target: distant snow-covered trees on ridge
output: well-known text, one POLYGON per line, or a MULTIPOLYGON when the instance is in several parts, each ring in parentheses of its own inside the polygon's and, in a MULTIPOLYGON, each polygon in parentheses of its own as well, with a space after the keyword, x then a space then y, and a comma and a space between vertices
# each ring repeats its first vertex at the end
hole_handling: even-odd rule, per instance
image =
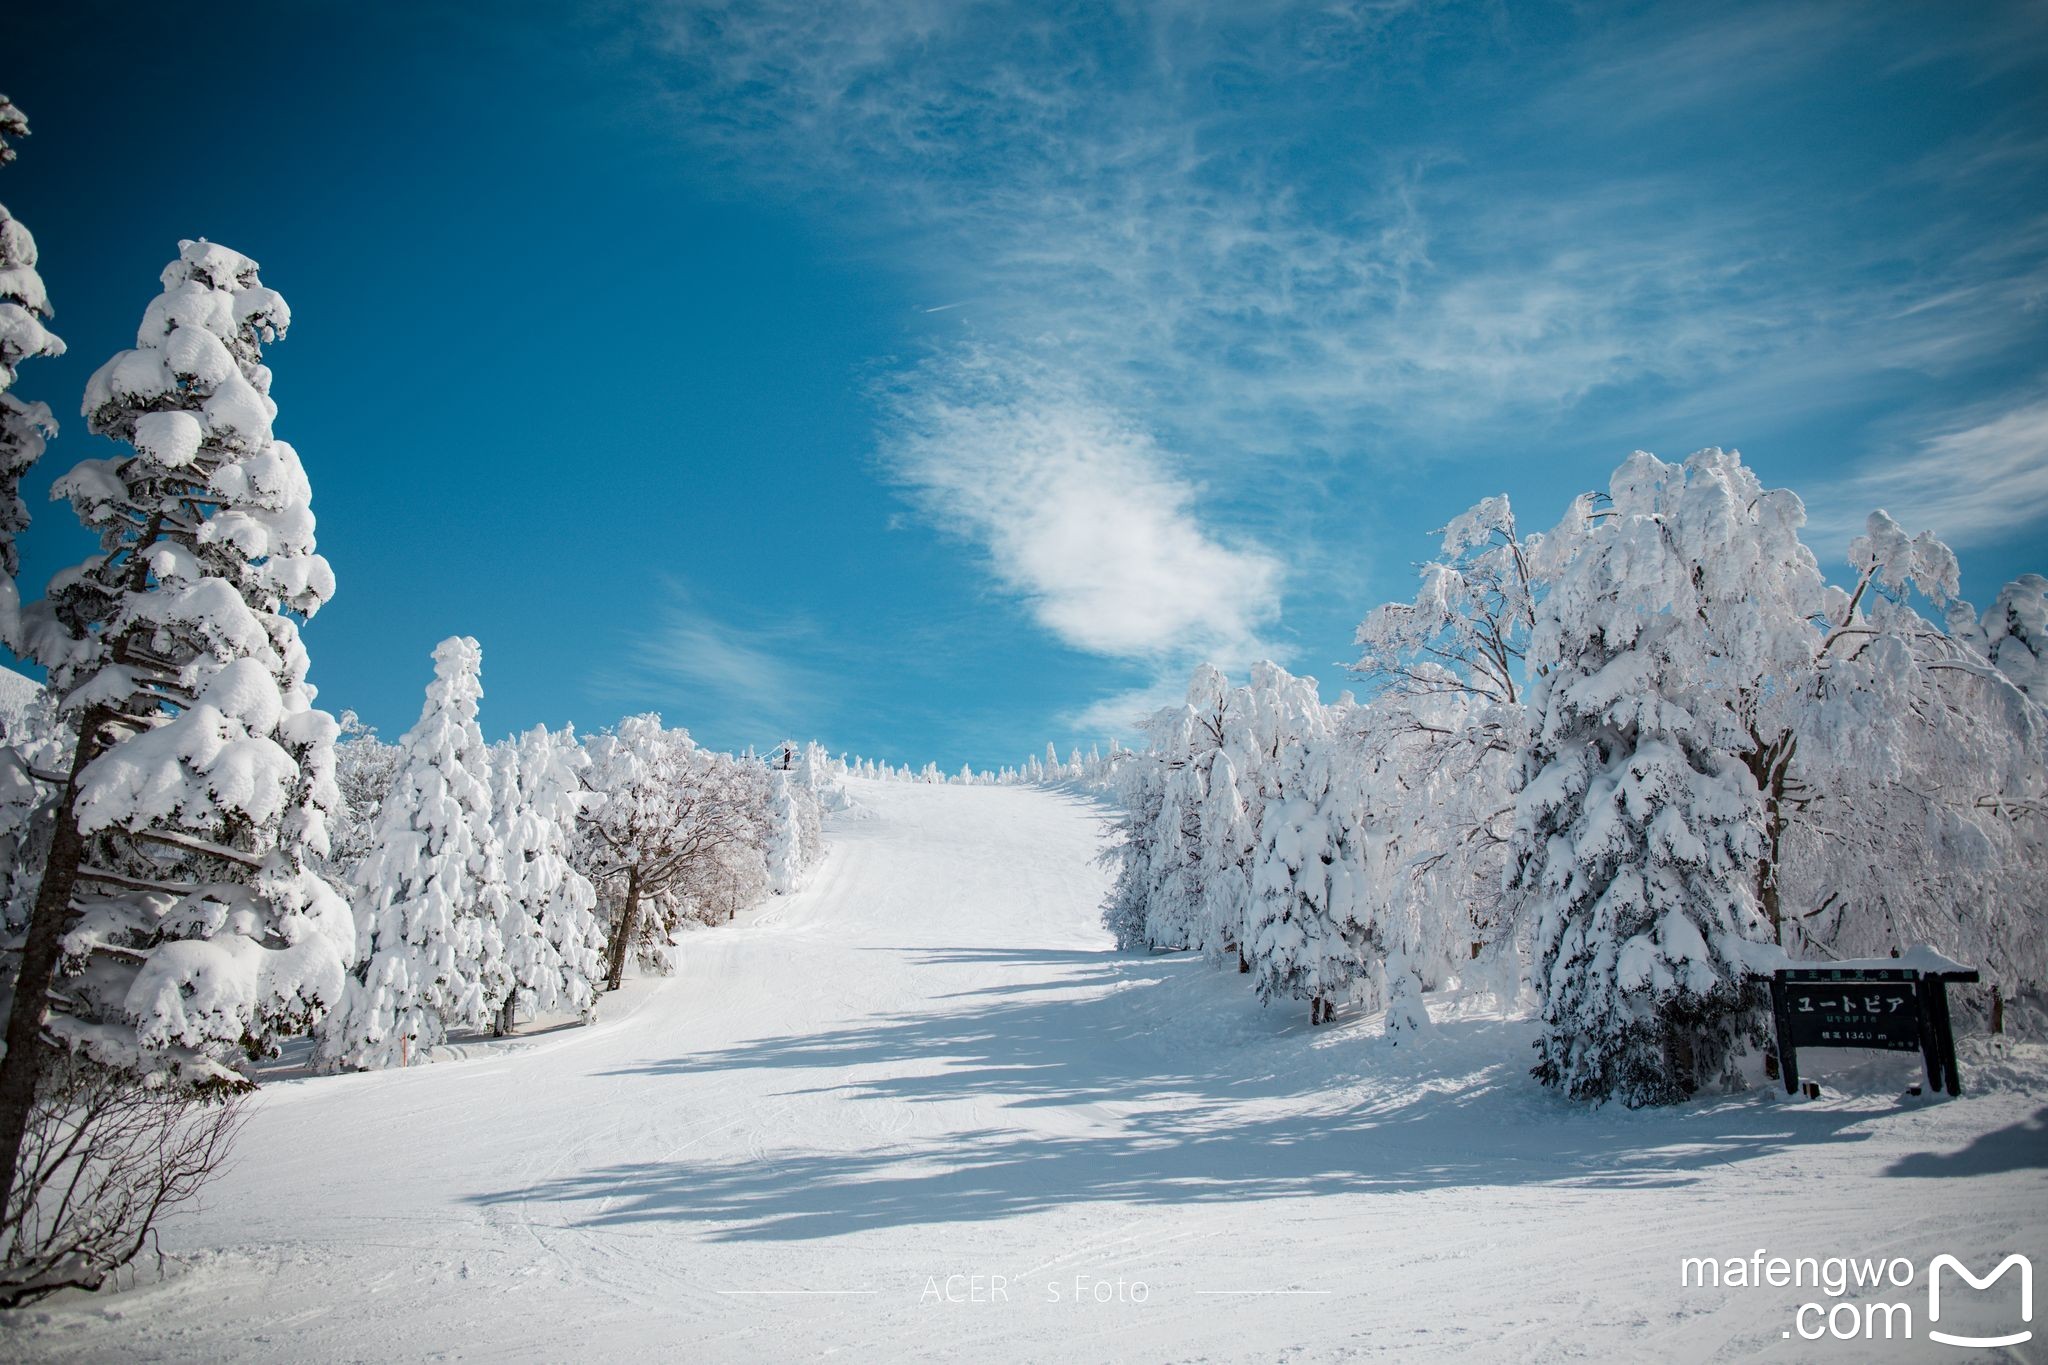
POLYGON ((1731 1080, 1737 1057, 1763 1039, 1755 972, 1774 961, 1882 956, 1922 941, 1985 970, 1993 1015, 2048 979, 2048 782, 2043 763, 2042 659, 2048 652, 2048 581, 2031 574, 2008 586, 1982 616, 1957 598, 1956 559, 1941 542, 1874 512, 1837 586, 1799 538, 1805 511, 1793 492, 1764 489, 1735 453, 1708 449, 1677 465, 1638 452, 1546 533, 1525 533, 1505 498, 1489 498, 1450 523, 1413 599, 1372 610, 1357 631, 1367 701, 1320 702, 1314 683, 1264 663, 1238 688, 1207 666, 1195 672, 1185 704, 1152 717, 1149 749, 1119 767, 1120 835, 1105 922, 1125 948, 1198 949, 1245 973, 1261 998, 1301 1001, 1317 1023, 1341 1000, 1386 1007, 1389 1034, 1429 1027, 1420 996, 1455 981, 1532 989, 1542 1020, 1537 1076, 1579 1098, 1658 1104, 1731 1080), (1946 610, 1946 631, 1914 604, 1946 610))

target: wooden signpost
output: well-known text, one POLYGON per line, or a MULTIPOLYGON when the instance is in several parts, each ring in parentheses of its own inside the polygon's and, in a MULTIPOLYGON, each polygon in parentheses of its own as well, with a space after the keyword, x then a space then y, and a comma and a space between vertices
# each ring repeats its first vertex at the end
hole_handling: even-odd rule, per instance
POLYGON ((1947 995, 1950 982, 1977 983, 1980 974, 1921 949, 1905 959, 1780 968, 1772 973, 1771 992, 1781 1074, 1788 1094, 1799 1091, 1798 1050, 1817 1047, 1850 1047, 1922 1053, 1930 1091, 1945 1089, 1951 1097, 1961 1093, 1947 995), (1920 965, 1903 965, 1918 958, 1920 965))

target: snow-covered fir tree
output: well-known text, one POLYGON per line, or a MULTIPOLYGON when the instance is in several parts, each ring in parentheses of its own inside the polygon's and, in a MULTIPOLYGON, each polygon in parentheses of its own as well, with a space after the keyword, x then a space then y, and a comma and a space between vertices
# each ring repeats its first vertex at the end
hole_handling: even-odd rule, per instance
POLYGON ((503 961, 499 905, 484 903, 494 858, 488 757, 476 718, 481 692, 481 651, 474 639, 453 636, 434 650, 435 680, 428 686, 420 719, 401 740, 398 781, 383 803, 373 844, 352 881, 361 961, 352 979, 347 1007, 325 1030, 320 1051, 330 1067, 375 1068, 406 1063, 417 1051, 441 1042, 449 1028, 479 1028, 494 1002, 486 991, 503 961))
POLYGON ((1804 514, 1790 493, 1763 491, 1735 456, 1711 449, 1675 466, 1638 452, 1618 470, 1611 484, 1611 509, 1555 581, 1530 640, 1537 724, 1525 763, 1515 842, 1515 885, 1536 915, 1536 983, 1543 1011, 1537 1076, 1579 1099, 1617 1098, 1631 1107, 1682 1100, 1704 1086, 1731 1079, 1736 1055, 1761 1036, 1750 946, 1773 938, 1756 879, 1767 848, 1765 801, 1743 758, 1753 743, 1760 682, 1795 674, 1809 648, 1799 613, 1817 608, 1819 579, 1795 534, 1804 514))
POLYGON ((128 447, 128 452, 81 462, 55 486, 100 543, 95 554, 54 578, 46 598, 22 610, 18 643, 45 667, 78 741, 51 799, 49 851, 17 959, 0 1098, 0 1185, 12 1182, 28 1098, 51 1039, 98 1064, 205 1091, 249 1086, 236 1058, 268 1054, 278 1037, 308 1028, 338 1003, 356 944, 345 900, 316 872, 334 802, 333 718, 313 708, 298 624, 331 596, 334 578, 315 548, 309 486, 295 451, 272 434, 276 410, 260 348, 283 334, 290 312, 245 256, 200 240, 182 243, 140 325, 135 348, 116 355, 89 380, 83 409, 92 430, 128 447))
POLYGON ((1244 950, 1252 901, 1252 878, 1260 847, 1259 806, 1247 798, 1247 788, 1240 774, 1244 755, 1227 744, 1217 749, 1207 770, 1204 803, 1200 813, 1201 842, 1198 873, 1202 899, 1199 917, 1201 945, 1215 960, 1247 972, 1251 969, 1244 950))
MULTIPOLYGON (((28 509, 18 494, 21 479, 44 451, 46 438, 57 429, 46 403, 26 401, 11 392, 22 360, 63 355, 64 343, 44 326, 52 311, 38 268, 38 252, 32 233, 0 203, 0 643, 19 650, 19 588, 14 579, 21 569, 16 539, 29 525, 28 509)), ((12 162, 16 155, 10 141, 28 134, 28 122, 20 109, 0 94, 0 167, 12 162)))
POLYGON ((765 854, 769 890, 775 894, 786 894, 798 890, 815 856, 820 840, 815 796, 808 800, 800 775, 791 768, 777 767, 769 772, 768 805, 771 823, 765 854))
POLYGON ((495 808, 510 912, 501 930, 513 992, 505 1001, 503 1027, 510 1032, 513 1008, 522 1006, 536 1014, 571 1013, 592 1020, 596 984, 602 970, 601 931, 595 917, 596 891, 569 859, 577 820, 585 799, 578 776, 590 762, 572 734, 535 727, 518 738, 501 767, 515 778, 495 808))
POLYGON ((1262 1002, 1291 998, 1309 1003, 1311 1024, 1324 1023, 1347 996, 1369 957, 1371 932, 1358 853, 1361 809, 1338 748, 1328 731, 1319 726, 1284 739, 1272 769, 1273 793, 1261 821, 1259 852, 1252 878, 1252 899, 1246 937, 1253 984, 1262 1002))

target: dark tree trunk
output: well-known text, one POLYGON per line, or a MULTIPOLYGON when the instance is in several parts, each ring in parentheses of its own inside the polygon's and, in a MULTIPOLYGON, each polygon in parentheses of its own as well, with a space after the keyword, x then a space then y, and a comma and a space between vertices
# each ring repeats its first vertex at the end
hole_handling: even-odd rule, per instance
POLYGON ((1250 965, 1241 947, 1238 949, 1238 972, 1241 974, 1248 974, 1251 969, 1250 965))
POLYGON ((1766 744, 1752 731, 1752 748, 1742 757, 1756 783, 1764 805, 1766 852, 1757 869, 1756 889, 1761 909, 1772 928, 1773 942, 1783 946, 1781 897, 1779 867, 1782 839, 1786 824, 1785 795, 1791 766, 1797 747, 1796 737, 1787 732, 1766 744))
POLYGON ((92 740, 106 720, 96 709, 83 717, 70 775, 61 797, 41 885, 30 914, 6 1030, 6 1056, 0 1060, 0 1208, 5 1208, 13 1194, 29 1117, 52 1056, 44 1038, 52 986, 61 955, 61 944, 75 917, 73 898, 86 845, 77 823, 75 808, 78 776, 99 750, 92 740))
POLYGON ((2001 989, 1995 985, 1992 989, 1989 1022, 1989 1032, 1995 1036, 2004 1033, 2004 1003, 2001 989))
POLYGON ((498 1036, 503 1037, 512 1035, 516 1026, 516 990, 509 991, 501 1009, 494 1033, 498 1036))
POLYGON ((641 889, 639 868, 628 869, 627 893, 616 934, 612 942, 607 982, 607 989, 614 991, 621 987, 624 967, 637 921, 641 889))

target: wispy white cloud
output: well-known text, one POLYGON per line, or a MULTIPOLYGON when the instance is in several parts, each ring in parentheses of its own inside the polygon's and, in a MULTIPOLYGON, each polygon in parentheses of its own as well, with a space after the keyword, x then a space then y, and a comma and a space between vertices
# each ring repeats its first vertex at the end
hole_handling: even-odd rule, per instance
MULTIPOLYGON (((1286 660, 1282 591, 1324 581, 1290 519, 1319 504, 1334 460, 1399 465, 1455 443, 1497 447, 1618 391, 1650 393, 1636 412, 1708 427, 1700 440, 1744 439, 1731 416, 1800 411, 1906 371, 1948 376, 2037 333, 2048 284, 2048 235, 1925 215, 1913 232, 1855 230, 1866 204, 1844 204, 1703 185, 1692 162, 1667 166, 1613 131, 1711 125, 1727 105, 1799 90, 1829 61, 1867 63, 1925 43, 1894 13, 1827 3, 1635 10, 1620 20, 1580 15, 1581 41, 1527 48, 1517 19, 1450 4, 1168 0, 1144 6, 958 0, 679 0, 648 21, 675 124, 750 180, 845 205, 840 226, 889 244, 949 312, 958 339, 898 370, 887 407, 883 456, 928 516, 985 549, 992 573, 1050 633, 1079 648, 1171 669, 1192 650, 1240 663, 1269 649, 1286 660), (1472 114, 1415 93, 1465 87, 1493 102, 1472 114)), ((1942 174, 1972 181, 2008 172, 2032 138, 2009 124, 1955 139, 1942 174)), ((1925 194, 1927 169, 1908 166, 1867 196, 1925 194)))
POLYGON ((1163 676, 1150 684, 1114 693, 1065 712, 1056 717, 1056 723, 1069 733, 1126 740, 1137 732, 1141 722, 1162 708, 1177 706, 1185 699, 1188 684, 1184 673, 1178 676, 1163 676))
POLYGON ((1869 463, 1835 484, 1818 490, 1810 500, 1809 538, 1825 548, 1859 534, 1869 511, 1881 508, 1912 529, 1928 529, 1954 546, 1965 547, 1995 542, 2048 520, 2048 396, 2036 395, 1998 410, 1977 410, 1922 438, 1910 452, 1869 463))
POLYGON ((1169 459, 1149 433, 1040 368, 978 349, 928 364, 894 393, 888 448, 893 466, 938 525, 986 548, 992 571, 1054 636, 1078 649, 1116 658, 1243 657, 1259 648, 1258 633, 1278 612, 1282 573, 1278 560, 1256 547, 1227 543, 1201 525, 1193 486, 1172 473, 1169 459))
POLYGON ((741 740, 779 733, 792 726, 815 725, 828 694, 808 665, 797 661, 814 652, 813 632, 799 622, 742 623, 710 612, 679 585, 670 585, 665 600, 652 610, 629 655, 630 665, 623 674, 592 680, 593 690, 622 704, 676 709, 741 740))

